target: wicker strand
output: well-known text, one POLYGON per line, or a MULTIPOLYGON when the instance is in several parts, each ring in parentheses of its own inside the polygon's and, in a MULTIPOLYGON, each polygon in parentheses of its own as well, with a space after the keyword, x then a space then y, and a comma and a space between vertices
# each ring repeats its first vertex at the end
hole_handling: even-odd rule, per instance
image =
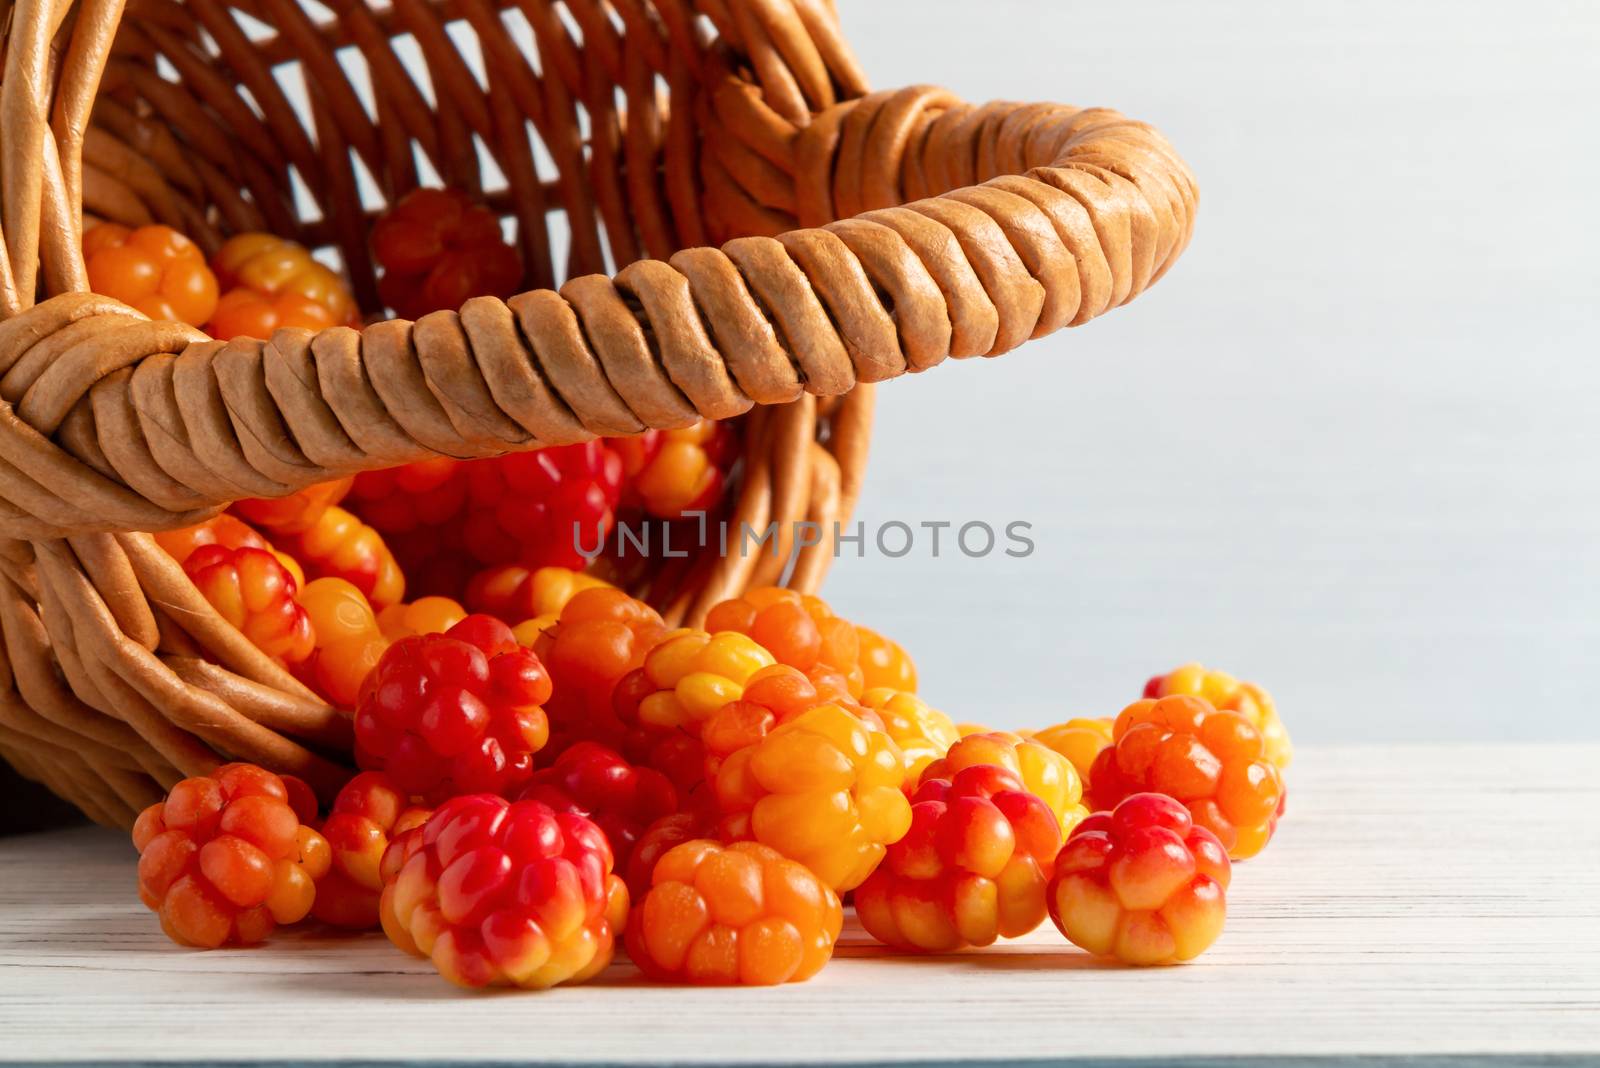
POLYGON ((218 347, 186 328, 145 322, 96 298, 66 295, 0 324, 0 391, 16 403, 0 425, 0 455, 18 471, 0 487, 7 505, 0 532, 19 537, 177 526, 246 493, 286 488, 435 455, 480 456, 740 414, 752 405, 790 402, 800 386, 823 397, 933 366, 951 355, 998 354, 1030 338, 1082 323, 1137 295, 1188 241, 1193 185, 1160 136, 1109 111, 1029 110, 1030 134, 1006 139, 1006 109, 943 139, 944 151, 1028 170, 894 209, 877 202, 899 188, 883 172, 904 173, 903 155, 913 105, 953 108, 943 94, 917 89, 858 102, 875 113, 857 150, 848 114, 841 125, 832 183, 834 200, 870 209, 860 218, 633 263, 612 279, 590 276, 506 302, 480 297, 456 312, 316 335, 281 334, 263 346, 218 347), (50 438, 74 410, 95 433, 92 457, 50 438))

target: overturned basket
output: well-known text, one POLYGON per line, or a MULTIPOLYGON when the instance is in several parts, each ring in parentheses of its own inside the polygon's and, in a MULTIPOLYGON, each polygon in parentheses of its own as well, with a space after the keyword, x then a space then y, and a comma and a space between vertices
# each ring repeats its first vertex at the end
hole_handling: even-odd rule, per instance
MULTIPOLYGON (((744 414, 745 451, 731 518, 756 524, 845 519, 860 485, 874 383, 954 357, 991 356, 1130 300, 1162 274, 1188 242, 1197 196, 1191 173, 1158 132, 1109 110, 1001 103, 973 107, 929 86, 869 94, 827 0, 400 0, 381 8, 356 0, 132 0, 13 0, 6 12, 0 104, 4 256, 0 267, 0 755, 101 822, 124 824, 175 780, 238 757, 303 776, 325 794, 347 776, 348 722, 227 625, 146 533, 198 522, 240 496, 278 496, 320 481, 433 456, 478 457, 744 414), (379 315, 359 171, 390 200, 419 184, 419 158, 451 185, 479 193, 516 223, 531 291, 509 301, 476 298, 456 313, 225 344, 88 292, 81 252, 83 215, 177 226, 211 250, 232 232, 263 228, 339 254, 362 307, 379 315), (570 235, 563 265, 553 256, 549 220, 562 215, 570 235), (485 181, 483 155, 504 175, 485 181), (538 146, 556 171, 540 175, 538 146)), ((671 617, 694 620, 718 599, 775 576, 753 554, 706 558, 653 595, 671 617)), ((832 555, 828 543, 801 551, 788 582, 813 589, 832 555)))

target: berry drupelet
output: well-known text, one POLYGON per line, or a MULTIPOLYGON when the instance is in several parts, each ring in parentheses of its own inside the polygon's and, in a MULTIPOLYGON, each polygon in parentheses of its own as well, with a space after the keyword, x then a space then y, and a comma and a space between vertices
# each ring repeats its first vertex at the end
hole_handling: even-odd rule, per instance
POLYGON ((590 979, 608 964, 629 908, 626 887, 612 871, 612 856, 603 832, 588 819, 531 801, 511 803, 498 796, 479 794, 457 797, 438 808, 421 829, 385 896, 386 929, 392 924, 400 947, 427 957, 445 978, 464 987, 509 986, 538 989, 590 979))
POLYGON ((139 853, 139 891, 144 904, 159 915, 163 930, 177 943, 202 949, 263 942, 276 925, 297 923, 312 909, 316 881, 329 871, 330 853, 327 841, 306 823, 316 815, 307 789, 251 764, 228 764, 207 775, 177 782, 165 800, 142 811, 133 829, 133 842, 139 853))
POLYGON ((356 707, 362 684, 391 643, 380 631, 377 619, 365 595, 348 581, 338 578, 320 578, 307 583, 297 599, 310 620, 315 638, 312 655, 296 669, 297 675, 335 707, 350 710, 356 707))
POLYGON ((770 985, 808 980, 828 962, 842 927, 843 915, 839 896, 805 867, 764 846, 749 841, 726 845, 695 839, 670 849, 655 865, 649 890, 632 914, 627 931, 628 954, 647 976, 660 981, 711 984, 770 985))
POLYGON ((1111 812, 1096 812, 1078 826, 1057 857, 1048 895, 1049 914, 1068 940, 1089 952, 1138 965, 1168 964, 1196 958, 1216 940, 1224 924, 1231 864, 1221 844, 1208 830, 1194 825, 1184 805, 1162 794, 1142 793, 1128 796, 1111 812))
POLYGON ((415 635, 396 642, 386 651, 365 685, 355 720, 356 760, 364 769, 386 771, 404 792, 433 804, 461 793, 503 793, 519 787, 533 772, 532 758, 548 740, 548 726, 542 706, 552 696, 551 680, 537 656, 517 644, 505 624, 488 616, 469 616, 443 634, 415 635))
POLYGON ((1112 808, 1130 795, 1148 791, 1169 795, 1186 805, 1195 823, 1217 836, 1233 860, 1254 856, 1265 847, 1275 828, 1285 794, 1279 768, 1265 757, 1261 736, 1242 714, 1217 710, 1201 697, 1174 696, 1157 699, 1144 698, 1125 708, 1114 725, 1114 743, 1095 758, 1089 791, 1096 809, 1112 808))
POLYGON ((1062 839, 1060 825, 1052 810, 1011 771, 994 765, 971 765, 950 778, 926 778, 913 796, 911 829, 889 848, 884 862, 856 891, 854 899, 861 923, 874 938, 901 949, 938 952, 991 944, 999 937, 1017 937, 1035 929, 1046 917, 1046 891, 1062 839))
POLYGON ((897 643, 868 628, 857 625, 858 660, 863 676, 863 687, 868 688, 884 687, 914 694, 919 684, 915 665, 908 653, 897 643))

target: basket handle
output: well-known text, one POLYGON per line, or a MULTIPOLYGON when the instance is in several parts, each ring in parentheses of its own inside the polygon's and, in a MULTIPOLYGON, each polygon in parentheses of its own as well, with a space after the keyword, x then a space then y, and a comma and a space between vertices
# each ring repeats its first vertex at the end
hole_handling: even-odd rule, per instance
POLYGON ((806 391, 825 398, 957 358, 995 355, 1128 302, 1164 273, 1188 243, 1198 197, 1192 174, 1159 132, 1110 110, 1005 103, 971 106, 928 86, 846 99, 791 130, 791 171, 781 181, 709 167, 707 181, 726 180, 712 232, 779 232, 632 263, 610 278, 592 275, 502 301, 485 297, 420 319, 221 343, 183 325, 149 321, 109 298, 81 292, 58 295, 0 323, 0 535, 40 539, 96 531, 165 529, 194 523, 239 497, 280 495, 320 481, 439 455, 486 456, 737 415, 757 404, 787 404, 806 391))

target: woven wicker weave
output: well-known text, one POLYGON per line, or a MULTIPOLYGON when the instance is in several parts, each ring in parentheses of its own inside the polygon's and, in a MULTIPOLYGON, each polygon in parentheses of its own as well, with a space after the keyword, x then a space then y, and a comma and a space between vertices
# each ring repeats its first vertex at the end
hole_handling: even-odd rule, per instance
MULTIPOLYGON (((936 87, 870 93, 826 0, 397 0, 383 8, 348 0, 94 0, 0 0, 4 64, 0 98, 0 614, 0 755, 101 821, 123 825, 165 785, 234 757, 302 775, 325 795, 346 777, 349 723, 228 626, 145 532, 195 523, 240 496, 275 496, 330 478, 434 456, 474 457, 742 415, 746 447, 732 517, 753 523, 847 517, 861 481, 874 383, 958 357, 992 356, 1131 300, 1169 267, 1188 241, 1197 198, 1192 175, 1160 134, 1113 111, 1044 104, 966 105, 936 87), (361 306, 379 314, 360 173, 389 200, 418 185, 427 169, 516 219, 530 291, 508 301, 476 298, 456 313, 223 344, 88 292, 80 249, 84 214, 126 223, 168 222, 213 251, 231 232, 263 228, 339 254, 361 306), (548 220, 561 215, 570 235, 564 257, 554 254, 548 220)), ((716 599, 776 575, 759 556, 702 559, 651 592, 673 619, 696 619, 716 599)), ((802 552, 790 583, 813 589, 832 555, 827 543, 802 552)))

